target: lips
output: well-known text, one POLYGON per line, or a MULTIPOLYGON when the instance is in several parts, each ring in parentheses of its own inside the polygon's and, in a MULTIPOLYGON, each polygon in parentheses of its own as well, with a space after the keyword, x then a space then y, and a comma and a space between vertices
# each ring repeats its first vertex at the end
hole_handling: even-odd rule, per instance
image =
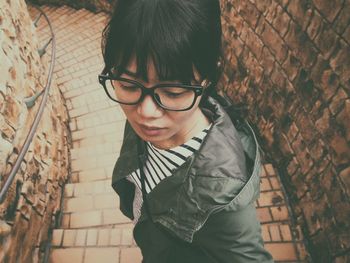
POLYGON ((150 126, 144 125, 139 124, 139 126, 144 134, 148 136, 155 136, 160 134, 162 130, 166 129, 164 128, 154 126, 150 126))
POLYGON ((152 130, 157 130, 164 129, 164 128, 153 126, 141 125, 140 123, 140 125, 143 129, 152 130))

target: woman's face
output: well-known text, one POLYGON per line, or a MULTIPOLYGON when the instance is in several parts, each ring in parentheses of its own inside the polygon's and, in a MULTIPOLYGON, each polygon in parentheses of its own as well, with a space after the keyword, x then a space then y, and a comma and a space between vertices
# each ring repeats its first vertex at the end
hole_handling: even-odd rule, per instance
MULTIPOLYGON (((208 125, 209 123, 198 106, 201 97, 198 97, 194 106, 190 110, 177 112, 164 110, 156 104, 151 96, 146 95, 140 103, 136 105, 125 105, 121 104, 121 107, 134 130, 143 140, 150 142, 157 147, 165 149, 180 145, 196 134, 192 134, 197 132, 199 126, 203 129, 203 124, 208 125)), ((159 83, 154 65, 151 61, 148 65, 148 84, 131 76, 133 74, 123 73, 120 77, 137 80, 147 88, 159 83)), ((136 73, 136 63, 134 58, 129 64, 126 69, 132 73, 136 73)), ((199 75, 195 73, 196 79, 199 79, 199 75)))

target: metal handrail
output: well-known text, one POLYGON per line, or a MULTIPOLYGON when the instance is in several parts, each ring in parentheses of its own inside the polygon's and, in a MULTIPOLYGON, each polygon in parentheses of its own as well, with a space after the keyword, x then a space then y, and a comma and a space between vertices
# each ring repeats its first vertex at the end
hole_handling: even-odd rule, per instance
POLYGON ((40 104, 39 109, 35 117, 34 121, 28 134, 26 138, 22 148, 14 165, 5 183, 0 192, 0 204, 3 202, 10 187, 17 173, 24 158, 25 154, 26 154, 34 136, 40 120, 42 116, 48 97, 50 87, 52 79, 52 77, 55 61, 55 56, 56 46, 55 37, 51 23, 48 17, 40 7, 34 6, 41 13, 35 22, 35 25, 41 16, 43 16, 47 22, 50 28, 51 34, 51 39, 48 41, 52 43, 51 50, 51 62, 49 68, 49 72, 46 84, 44 90, 43 97, 40 104))

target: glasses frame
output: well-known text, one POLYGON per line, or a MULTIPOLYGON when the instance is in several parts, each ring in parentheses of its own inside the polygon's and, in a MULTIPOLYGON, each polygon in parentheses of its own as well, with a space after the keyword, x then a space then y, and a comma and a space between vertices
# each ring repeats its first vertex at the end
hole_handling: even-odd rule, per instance
POLYGON ((173 84, 175 83, 167 83, 157 84, 153 86, 147 88, 139 82, 135 80, 124 78, 117 76, 113 76, 102 74, 98 75, 99 82, 103 87, 108 97, 112 100, 118 103, 126 105, 136 105, 142 101, 146 95, 150 95, 156 104, 163 109, 170 111, 186 111, 192 108, 196 102, 198 97, 202 95, 204 90, 210 85, 210 81, 206 80, 207 79, 202 80, 201 85, 188 85, 179 83, 173 84), (184 109, 177 110, 168 108, 160 103, 156 98, 155 93, 155 89, 160 88, 169 88, 169 86, 174 86, 188 89, 194 91, 195 95, 193 102, 190 106, 184 109), (141 95, 139 100, 133 103, 129 103, 121 102, 113 98, 109 93, 106 85, 106 81, 111 81, 114 80, 118 80, 128 82, 136 85, 141 88, 141 95))

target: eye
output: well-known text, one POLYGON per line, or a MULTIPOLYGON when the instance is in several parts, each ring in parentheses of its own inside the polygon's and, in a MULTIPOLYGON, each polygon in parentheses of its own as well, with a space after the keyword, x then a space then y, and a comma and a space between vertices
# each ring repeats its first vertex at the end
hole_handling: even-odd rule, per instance
POLYGON ((176 92, 178 93, 166 91, 164 92, 166 96, 176 98, 174 97, 178 97, 184 94, 186 92, 176 92))
POLYGON ((121 87, 127 89, 135 89, 138 87, 134 85, 120 84, 121 87))
POLYGON ((131 91, 136 91, 140 88, 138 86, 132 83, 127 82, 123 81, 116 80, 112 81, 112 83, 113 87, 126 91, 133 92, 131 91))

